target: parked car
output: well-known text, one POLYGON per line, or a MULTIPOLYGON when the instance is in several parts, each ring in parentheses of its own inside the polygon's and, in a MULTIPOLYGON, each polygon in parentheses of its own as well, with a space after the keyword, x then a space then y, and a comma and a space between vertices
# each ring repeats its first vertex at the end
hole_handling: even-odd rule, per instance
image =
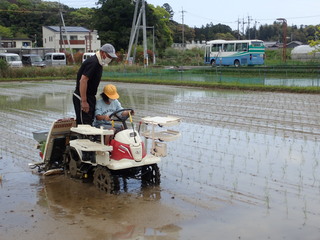
POLYGON ((19 55, 14 53, 0 53, 0 59, 1 59, 7 62, 10 67, 21 67, 23 66, 22 63, 21 59, 19 55))
POLYGON ((44 61, 47 67, 48 66, 65 66, 66 64, 66 57, 65 53, 46 53, 44 57, 44 61))
POLYGON ((82 62, 83 62, 88 58, 96 54, 93 52, 85 52, 82 57, 82 62))
POLYGON ((46 64, 40 56, 36 54, 27 54, 22 56, 22 63, 24 66, 28 66, 45 67, 46 65, 46 64))

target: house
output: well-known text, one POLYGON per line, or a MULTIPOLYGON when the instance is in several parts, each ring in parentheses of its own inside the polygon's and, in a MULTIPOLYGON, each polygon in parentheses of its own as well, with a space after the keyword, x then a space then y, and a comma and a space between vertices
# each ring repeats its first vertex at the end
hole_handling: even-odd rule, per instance
POLYGON ((287 48, 294 48, 298 46, 301 46, 302 44, 302 42, 298 41, 292 41, 289 43, 287 43, 287 48))
POLYGON ((25 48, 31 48, 32 46, 32 41, 30 39, 24 38, 0 38, 0 47, 3 48, 20 48, 18 49, 25 48))
POLYGON ((181 43, 173 43, 171 47, 175 49, 181 49, 179 50, 188 49, 190 50, 194 48, 204 49, 205 45, 206 45, 205 41, 202 41, 200 44, 200 41, 195 42, 193 39, 191 42, 187 41, 187 42, 183 44, 181 43))
POLYGON ((264 41, 264 45, 266 49, 278 49, 280 47, 280 43, 275 41, 270 42, 266 41, 264 41))
MULTIPOLYGON (((268 49, 276 49, 281 48, 283 47, 283 43, 275 42, 275 41, 273 42, 264 42, 265 48, 268 49)), ((302 45, 302 43, 298 41, 292 41, 286 44, 286 48, 294 48, 294 47, 302 45)))
POLYGON ((65 26, 67 27, 59 26, 42 26, 43 44, 43 48, 53 48, 57 52, 68 51, 69 47, 75 52, 93 52, 100 49, 101 43, 98 39, 98 35, 96 30, 89 30, 83 27, 73 26, 65 26))

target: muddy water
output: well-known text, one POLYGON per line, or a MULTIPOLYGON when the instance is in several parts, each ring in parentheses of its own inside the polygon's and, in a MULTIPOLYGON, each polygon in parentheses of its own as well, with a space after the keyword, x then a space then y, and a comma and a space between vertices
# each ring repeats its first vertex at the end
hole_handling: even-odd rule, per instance
POLYGON ((142 116, 173 115, 183 118, 182 124, 172 129, 181 131, 182 137, 176 141, 168 143, 168 155, 159 165, 162 175, 160 188, 141 188, 139 182, 129 181, 127 187, 118 195, 107 195, 98 191, 92 184, 66 178, 62 175, 44 176, 28 168, 28 163, 40 160, 31 131, 46 129, 56 119, 74 116, 71 99, 74 83, 63 81, 35 83, 0 83, 0 102, 0 145, 0 226, 1 240, 16 239, 164 239, 172 240, 205 239, 319 239, 320 201, 320 116, 320 95, 244 92, 210 91, 201 89, 117 83, 123 106, 135 108, 134 119, 137 123, 142 116))

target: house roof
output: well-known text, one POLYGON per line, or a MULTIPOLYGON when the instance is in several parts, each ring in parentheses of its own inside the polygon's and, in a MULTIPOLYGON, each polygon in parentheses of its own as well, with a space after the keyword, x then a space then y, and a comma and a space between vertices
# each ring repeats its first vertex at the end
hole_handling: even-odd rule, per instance
MULTIPOLYGON (((87 28, 75 26, 66 26, 65 29, 62 25, 61 29, 62 31, 71 32, 89 32, 91 31, 87 29, 87 28)), ((56 32, 60 32, 60 26, 44 26, 47 28, 52 31, 56 32)))
POLYGON ((279 43, 277 41, 273 41, 267 42, 269 41, 264 41, 264 45, 267 47, 270 47, 275 46, 279 43))
POLYGON ((289 43, 287 44, 293 44, 302 45, 303 43, 299 41, 292 41, 289 43))
POLYGON ((31 39, 27 38, 6 38, 4 37, 0 40, 5 41, 15 41, 13 40, 20 41, 31 41, 31 39))

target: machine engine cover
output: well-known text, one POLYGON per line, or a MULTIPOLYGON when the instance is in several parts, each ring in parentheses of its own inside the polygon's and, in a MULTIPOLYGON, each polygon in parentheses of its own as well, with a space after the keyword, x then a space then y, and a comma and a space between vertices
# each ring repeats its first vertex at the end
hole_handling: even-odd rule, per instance
POLYGON ((114 140, 118 141, 118 142, 131 145, 132 144, 134 145, 138 143, 142 142, 141 138, 138 132, 131 129, 126 129, 119 132, 115 135, 114 140))
POLYGON ((124 158, 129 159, 131 159, 137 161, 141 161, 146 155, 146 150, 144 144, 141 139, 140 135, 137 132, 130 129, 126 129, 126 130, 121 131, 115 135, 115 137, 111 142, 112 147, 113 145, 113 150, 111 154, 111 158, 114 160, 120 160, 124 158))

